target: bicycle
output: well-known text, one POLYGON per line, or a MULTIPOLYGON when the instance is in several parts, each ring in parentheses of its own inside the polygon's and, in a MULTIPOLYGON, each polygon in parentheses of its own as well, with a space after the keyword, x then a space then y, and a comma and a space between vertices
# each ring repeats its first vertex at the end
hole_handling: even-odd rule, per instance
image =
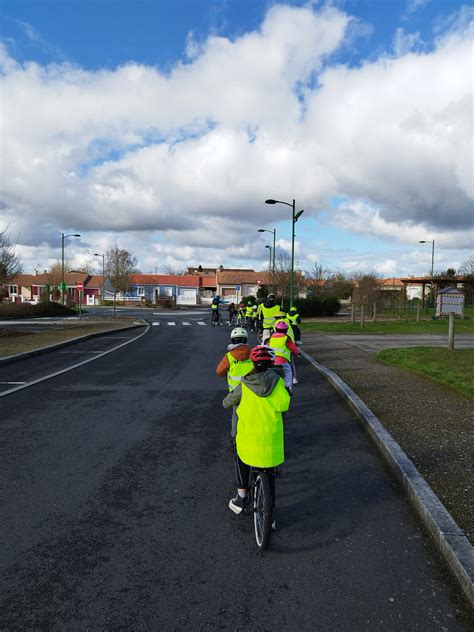
POLYGON ((251 467, 249 484, 250 494, 250 508, 253 514, 255 538, 257 545, 260 550, 265 550, 269 545, 274 519, 274 506, 269 478, 269 476, 277 477, 278 473, 277 468, 263 468, 251 467))

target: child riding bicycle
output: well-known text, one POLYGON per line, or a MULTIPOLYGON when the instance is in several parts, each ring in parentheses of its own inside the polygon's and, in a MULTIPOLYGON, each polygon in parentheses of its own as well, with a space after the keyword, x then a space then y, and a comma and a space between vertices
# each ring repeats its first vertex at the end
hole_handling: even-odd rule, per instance
MULTIPOLYGON (((254 369, 253 363, 250 359, 250 348, 247 343, 248 337, 247 331, 244 328, 239 327, 232 329, 231 336, 231 344, 228 345, 228 350, 216 368, 216 374, 227 379, 229 392, 232 392, 240 383, 242 377, 254 369)), ((235 439, 237 428, 237 416, 235 406, 234 406, 232 415, 231 434, 231 441, 235 443, 235 439)))
MULTIPOLYGON (((240 384, 222 400, 224 408, 237 407, 238 422, 237 426, 235 467, 237 487, 237 496, 229 501, 229 509, 239 515, 247 504, 247 495, 249 486, 250 468, 253 467, 273 469, 284 462, 284 434, 282 413, 287 411, 291 401, 279 369, 272 366, 274 361, 272 350, 265 346, 261 345, 252 349, 250 355, 254 368, 252 372, 242 378, 240 384)), ((275 507, 275 476, 269 476, 273 505, 275 507)))

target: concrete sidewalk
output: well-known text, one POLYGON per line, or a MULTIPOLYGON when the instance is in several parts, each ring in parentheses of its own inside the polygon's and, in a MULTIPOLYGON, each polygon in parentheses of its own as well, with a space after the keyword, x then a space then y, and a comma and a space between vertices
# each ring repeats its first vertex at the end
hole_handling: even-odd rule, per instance
MULTIPOLYGON (((391 335, 383 334, 330 334, 326 333, 325 335, 337 344, 341 342, 346 345, 365 351, 377 351, 390 348, 426 346, 435 347, 448 347, 448 339, 447 335, 426 334, 391 335)), ((455 334, 455 348, 464 349, 470 349, 474 348, 474 334, 455 334)), ((308 335, 314 332, 304 332, 305 340, 308 335)))

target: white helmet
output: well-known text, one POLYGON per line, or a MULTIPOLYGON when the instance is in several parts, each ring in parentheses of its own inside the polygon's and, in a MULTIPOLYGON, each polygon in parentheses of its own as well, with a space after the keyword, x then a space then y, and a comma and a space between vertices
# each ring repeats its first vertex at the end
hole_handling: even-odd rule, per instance
POLYGON ((240 327, 238 327, 233 329, 230 336, 231 340, 233 340, 236 338, 241 338, 245 339, 246 342, 248 338, 248 336, 247 332, 244 328, 240 327))

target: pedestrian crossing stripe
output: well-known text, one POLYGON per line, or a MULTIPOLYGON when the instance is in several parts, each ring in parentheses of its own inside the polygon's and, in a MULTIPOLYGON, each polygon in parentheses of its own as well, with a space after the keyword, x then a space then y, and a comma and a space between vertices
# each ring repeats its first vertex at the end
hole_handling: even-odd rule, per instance
MULTIPOLYGON (((184 321, 180 323, 183 326, 192 326, 193 323, 186 321, 184 321)), ((174 321, 168 321, 167 320, 166 325, 171 326, 175 326, 178 324, 174 321)), ((162 324, 166 324, 164 323, 156 321, 155 321, 150 324, 153 326, 159 326, 162 324)), ((194 324, 205 326, 208 324, 206 322, 198 321, 194 324)))

